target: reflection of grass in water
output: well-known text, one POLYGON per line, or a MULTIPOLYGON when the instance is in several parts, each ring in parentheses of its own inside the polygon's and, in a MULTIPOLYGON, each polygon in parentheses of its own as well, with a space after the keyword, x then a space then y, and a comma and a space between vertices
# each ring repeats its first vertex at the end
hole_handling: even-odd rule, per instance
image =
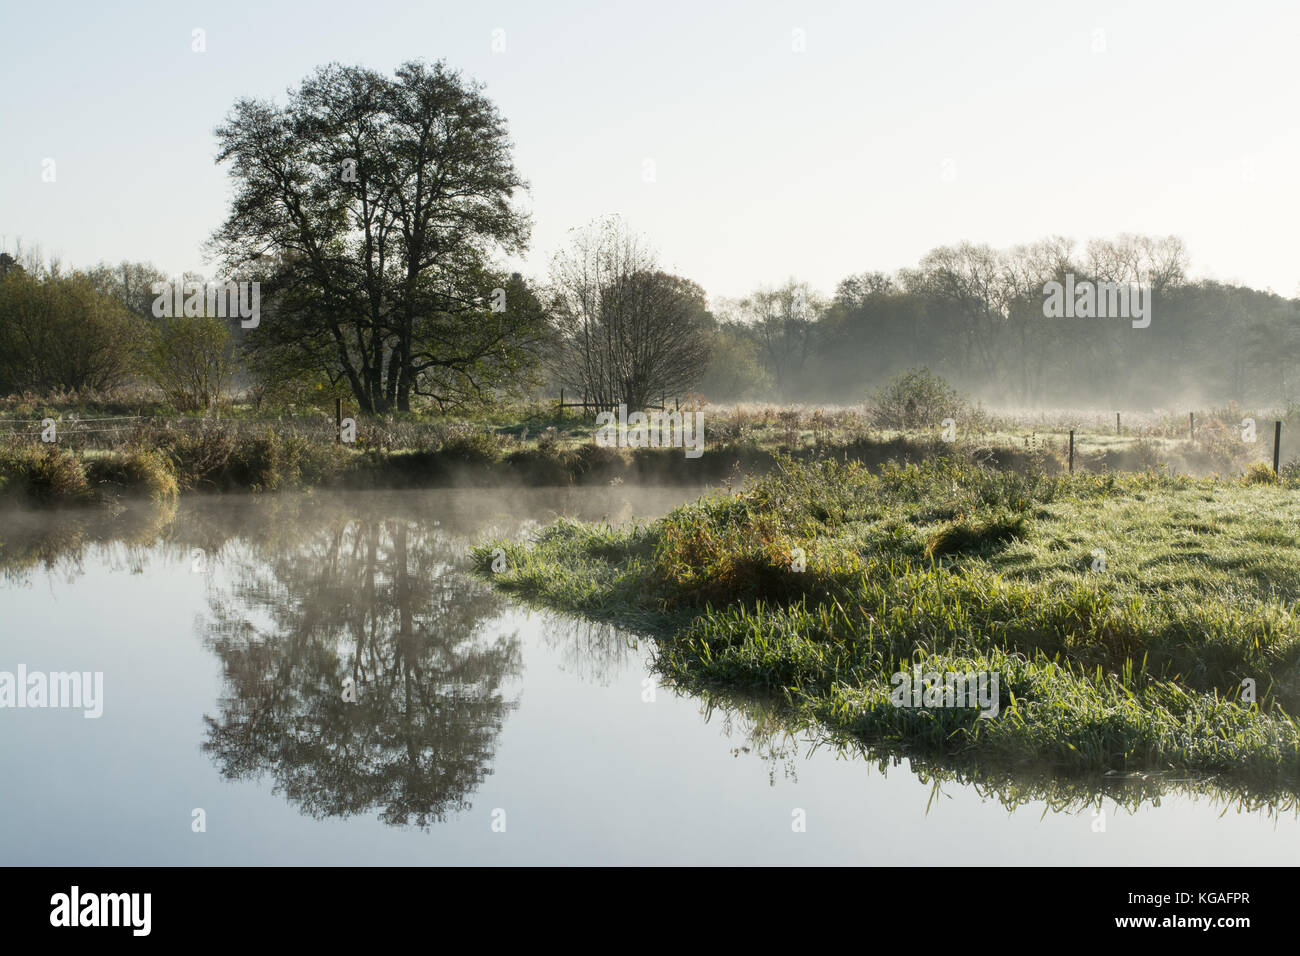
MULTIPOLYGON (((1260 792, 1300 791, 1300 730, 1291 717, 1300 701, 1300 563, 1294 557, 1300 502, 1280 486, 1144 475, 1055 477, 998 473, 955 463, 890 468, 881 474, 825 462, 811 467, 792 464, 743 493, 686 506, 651 524, 618 529, 559 521, 538 534, 531 548, 505 543, 508 569, 494 583, 540 603, 656 635, 658 668, 689 687, 782 694, 796 714, 874 745, 992 767, 1044 764, 1065 775, 1165 771, 1246 781, 1260 792), (889 675, 915 664, 928 671, 1000 673, 999 716, 981 721, 971 709, 896 707, 890 701, 889 675), (1239 699, 1242 679, 1254 679, 1260 703, 1248 706, 1239 699)), ((486 571, 489 549, 478 549, 475 561, 486 571)))
POLYGON ((738 737, 742 742, 731 750, 733 756, 748 755, 755 756, 768 765, 769 784, 775 786, 778 764, 784 779, 797 783, 799 749, 802 743, 808 742, 808 727, 800 728, 775 701, 755 697, 748 700, 727 698, 716 694, 704 693, 699 695, 703 700, 704 721, 709 722, 716 712, 720 713, 723 733, 728 738, 738 737))
POLYGON ((594 622, 559 614, 547 614, 541 623, 541 635, 544 644, 559 656, 562 670, 589 682, 608 687, 632 662, 639 645, 635 636, 606 623, 594 622))
MULTIPOLYGON (((1292 790, 1280 787, 1256 787, 1247 782, 1165 772, 1062 776, 1046 765, 1011 767, 982 764, 972 757, 935 756, 866 743, 853 735, 831 732, 775 697, 743 695, 675 684, 681 692, 701 695, 707 716, 722 713, 726 735, 737 735, 748 743, 732 752, 752 752, 762 759, 783 764, 786 777, 795 778, 800 747, 808 757, 819 751, 830 751, 840 758, 860 760, 883 776, 907 763, 907 770, 932 787, 927 814, 947 784, 971 788, 982 800, 995 800, 1010 812, 1038 803, 1043 804, 1043 813, 1077 813, 1102 806, 1106 798, 1125 811, 1136 812, 1145 806, 1158 807, 1165 796, 1207 800, 1222 813, 1263 813, 1270 817, 1300 816, 1300 797, 1292 790)), ((768 776, 774 781, 775 769, 768 776)))
POLYGON ((16 582, 24 580, 30 571, 39 568, 50 571, 78 568, 89 550, 106 549, 115 544, 124 545, 129 549, 145 548, 158 543, 176 517, 177 507, 174 499, 138 508, 52 512, 40 511, 10 511, 5 514, 3 528, 0 532, 0 578, 16 582))
POLYGON ((155 548, 160 556, 187 559, 195 548, 212 557, 235 538, 269 550, 297 547, 331 523, 399 517, 437 527, 459 559, 467 553, 471 540, 487 535, 518 536, 524 515, 568 514, 625 521, 635 510, 661 512, 680 502, 684 492, 672 489, 644 489, 628 486, 618 489, 565 488, 512 490, 507 494, 476 489, 441 489, 430 491, 359 491, 253 496, 204 495, 151 502, 121 500, 103 508, 3 509, 0 513, 0 578, 21 580, 33 569, 74 569, 98 547, 117 543, 134 549, 155 548))

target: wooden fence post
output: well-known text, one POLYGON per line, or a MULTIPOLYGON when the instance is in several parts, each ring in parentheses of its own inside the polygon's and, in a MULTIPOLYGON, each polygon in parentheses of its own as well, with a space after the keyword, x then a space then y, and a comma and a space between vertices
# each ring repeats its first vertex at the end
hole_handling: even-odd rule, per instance
POLYGON ((1116 434, 1117 436, 1121 434, 1120 414, 1118 411, 1116 414, 1116 434))
POLYGON ((1072 428, 1069 433, 1069 472, 1073 473, 1074 469, 1075 447, 1075 433, 1072 428))
POLYGON ((1191 441, 1195 441, 1195 429, 1194 412, 1189 412, 1189 437, 1191 441))
POLYGON ((1276 475, 1279 473, 1280 457, 1280 439, 1282 423, 1279 419, 1275 423, 1274 447, 1273 452, 1273 469, 1276 475))

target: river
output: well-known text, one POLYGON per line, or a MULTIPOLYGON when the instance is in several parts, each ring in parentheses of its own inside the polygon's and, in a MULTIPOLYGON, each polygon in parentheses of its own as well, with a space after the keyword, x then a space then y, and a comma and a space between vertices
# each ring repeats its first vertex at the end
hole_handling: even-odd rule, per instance
POLYGON ((1300 822, 1295 808, 1222 793, 1209 782, 1154 778, 1082 783, 955 774, 892 755, 864 756, 786 729, 761 702, 708 701, 657 683, 646 638, 514 605, 467 569, 467 548, 489 534, 520 535, 559 515, 615 522, 655 517, 699 491, 614 486, 606 488, 191 497, 172 507, 133 503, 118 510, 0 515, 0 671, 103 673, 102 716, 71 708, 0 708, 0 863, 41 865, 230 864, 952 864, 1290 864, 1300 857, 1300 822))

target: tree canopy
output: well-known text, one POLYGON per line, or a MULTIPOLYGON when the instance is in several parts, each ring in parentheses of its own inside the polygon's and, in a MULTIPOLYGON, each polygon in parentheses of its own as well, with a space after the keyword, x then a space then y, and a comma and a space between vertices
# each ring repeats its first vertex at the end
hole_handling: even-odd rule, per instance
POLYGON ((228 163, 236 191, 228 217, 210 243, 230 275, 263 282, 264 320, 246 344, 266 361, 313 371, 347 385, 364 413, 409 409, 413 395, 425 396, 445 408, 465 404, 497 388, 519 383, 546 329, 544 310, 519 277, 509 278, 493 267, 494 255, 523 252, 531 224, 513 202, 526 185, 514 167, 505 122, 480 87, 439 63, 405 62, 392 78, 365 68, 334 64, 316 69, 281 107, 265 100, 241 99, 218 130, 219 162, 228 163))

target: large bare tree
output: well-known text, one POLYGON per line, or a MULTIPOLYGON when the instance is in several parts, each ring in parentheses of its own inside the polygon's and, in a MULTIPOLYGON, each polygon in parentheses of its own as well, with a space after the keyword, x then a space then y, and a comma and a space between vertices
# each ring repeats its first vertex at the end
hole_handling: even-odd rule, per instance
POLYGON ((606 217, 577 230, 570 246, 555 257, 551 273, 555 312, 560 331, 556 365, 560 380, 600 406, 625 403, 631 408, 641 408, 660 395, 679 394, 695 386, 709 363, 709 318, 704 291, 695 283, 660 270, 654 252, 617 217, 606 217))

